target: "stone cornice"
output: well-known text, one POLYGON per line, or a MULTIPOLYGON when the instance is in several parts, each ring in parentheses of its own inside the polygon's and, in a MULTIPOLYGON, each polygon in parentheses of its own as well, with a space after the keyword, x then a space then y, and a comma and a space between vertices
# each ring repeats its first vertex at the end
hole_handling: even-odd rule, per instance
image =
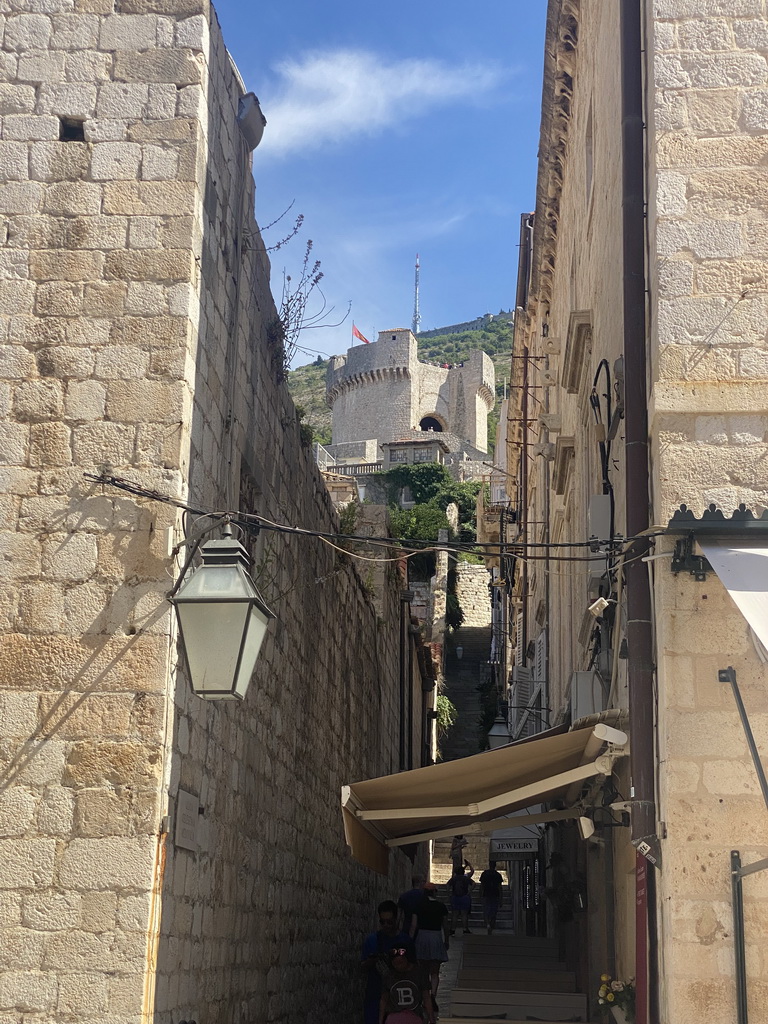
POLYGON ((549 303, 551 299, 552 281, 557 255, 557 242, 561 196, 570 121, 581 0, 549 0, 545 44, 544 76, 538 170, 536 212, 534 230, 531 294, 533 301, 549 303))
POLYGON ((487 384, 484 383, 479 386, 477 394, 483 400, 489 411, 491 411, 495 404, 495 395, 493 389, 487 384))

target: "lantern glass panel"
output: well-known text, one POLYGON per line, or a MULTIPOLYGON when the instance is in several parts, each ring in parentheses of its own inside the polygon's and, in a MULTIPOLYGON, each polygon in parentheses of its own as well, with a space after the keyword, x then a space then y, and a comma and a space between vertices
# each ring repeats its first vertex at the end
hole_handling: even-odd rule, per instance
POLYGON ((193 688, 199 695, 220 698, 233 695, 233 691, 236 687, 236 673, 239 681, 238 661, 251 609, 250 603, 226 602, 189 602, 183 601, 176 605, 193 688))
POLYGON ((241 661, 235 686, 235 695, 241 699, 245 696, 266 632, 269 620, 267 616, 256 606, 252 606, 248 620, 248 630, 242 653, 241 661))
POLYGON ((176 598, 177 603, 192 601, 208 602, 247 601, 256 596, 257 592, 249 576, 240 565, 212 565, 208 564, 195 570, 181 589, 176 598))
POLYGON ((489 747, 495 749, 506 744, 510 743, 511 739, 507 725, 503 718, 498 716, 487 735, 489 747))

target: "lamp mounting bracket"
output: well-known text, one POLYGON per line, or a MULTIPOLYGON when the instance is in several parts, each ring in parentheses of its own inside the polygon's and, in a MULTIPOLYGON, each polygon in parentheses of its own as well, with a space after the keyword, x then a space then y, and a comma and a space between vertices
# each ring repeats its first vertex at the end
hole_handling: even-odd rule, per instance
POLYGON ((713 571, 711 565, 705 557, 695 553, 695 535, 692 531, 685 536, 681 538, 676 542, 671 564, 671 571, 675 574, 686 572, 694 577, 699 582, 706 582, 707 574, 713 571))

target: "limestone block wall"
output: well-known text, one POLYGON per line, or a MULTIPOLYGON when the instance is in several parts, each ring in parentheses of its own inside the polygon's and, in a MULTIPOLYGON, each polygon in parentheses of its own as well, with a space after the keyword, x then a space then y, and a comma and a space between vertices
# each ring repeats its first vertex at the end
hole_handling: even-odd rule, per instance
POLYGON ((149 924, 162 818, 171 645, 162 596, 168 588, 167 529, 175 526, 177 511, 92 485, 83 475, 106 469, 129 476, 140 485, 182 495, 191 407, 191 384, 185 376, 189 334, 189 288, 196 270, 192 242, 198 129, 185 106, 188 88, 200 80, 200 4, 32 0, 5 7, 2 15, 0 185, 0 477, 2 602, 0 652, 0 863, 0 1015, 3 1021, 139 1021, 144 1007, 149 924), (68 121, 76 140, 59 141, 68 121))
MULTIPOLYGON (((768 152, 768 33, 764 3, 751 0, 730 4, 662 0, 649 27, 653 90, 649 101, 651 146, 654 158, 650 197, 654 286, 652 312, 653 364, 652 420, 655 522, 664 522, 681 501, 699 512, 713 500, 730 513, 740 501, 757 508, 768 502, 765 466, 768 430, 765 395, 768 378, 766 267, 765 157, 768 152)), ((768 854, 768 823, 729 688, 717 682, 717 668, 734 665, 757 737, 766 735, 766 671, 755 654, 746 623, 716 577, 703 584, 659 570, 656 574, 656 613, 660 624, 660 756, 664 765, 659 813, 668 826, 662 887, 663 929, 670 940, 665 951, 664 1019, 686 1022, 703 1012, 716 1023, 734 1019, 735 995, 728 851, 740 848, 746 863, 768 854)), ((744 883, 750 1016, 768 1021, 764 995, 768 974, 761 950, 763 921, 767 910, 764 878, 744 883)))
POLYGON ((456 595, 464 615, 463 627, 488 627, 491 622, 491 602, 489 590, 490 577, 485 565, 477 565, 461 562, 456 564, 456 595))
MULTIPOLYGON (((651 521, 662 528, 681 501, 698 511, 714 500, 729 512, 741 501, 756 509, 766 504, 766 329, 764 164, 768 134, 764 115, 768 73, 767 11, 762 0, 655 0, 644 5, 646 35, 649 318, 648 333, 652 498, 651 521)), ((557 377, 537 439, 555 443, 554 459, 531 468, 528 481, 529 539, 542 540, 548 513, 551 541, 584 541, 589 497, 600 490, 598 447, 587 399, 601 358, 612 368, 621 351, 621 119, 618 50, 620 6, 595 0, 554 0, 549 4, 544 106, 531 301, 516 335, 557 377)), ((661 1022, 690 1024, 704 1017, 720 1024, 734 1019, 736 1003, 729 851, 740 847, 746 863, 768 854, 768 823, 730 691, 716 680, 718 667, 735 666, 757 737, 766 731, 766 677, 742 617, 715 576, 702 583, 670 572, 667 558, 651 562, 658 696, 657 808, 664 866, 655 875, 658 894, 661 1022)), ((584 616, 588 571, 575 564, 548 572, 534 564, 527 566, 529 636, 540 613, 548 615, 550 704, 557 707, 573 669, 586 669, 592 625, 584 616)), ((635 974, 634 852, 616 829, 613 887, 616 915, 615 970, 623 978, 635 974)), ((766 880, 756 875, 745 883, 750 1016, 766 1021, 764 939, 766 880)), ((620 431, 610 456, 618 531, 623 521, 624 465, 620 431)), ((616 705, 627 704, 623 659, 619 660, 611 698, 616 705)), ((588 944, 596 976, 605 939, 593 931, 588 944)), ((669 555, 672 540, 658 537, 655 552, 669 555)), ((508 448, 510 467, 518 456, 513 442, 508 448)), ((625 792, 631 781, 620 774, 617 785, 625 792)))
POLYGON ((357 570, 320 541, 263 534, 251 543, 259 582, 278 615, 244 705, 204 704, 192 696, 176 663, 175 634, 165 595, 179 568, 168 556, 168 534, 181 539, 183 519, 175 509, 89 482, 83 474, 115 473, 145 487, 213 509, 241 506, 282 522, 333 532, 335 515, 299 430, 267 329, 275 313, 268 289, 268 265, 253 217, 253 187, 234 117, 242 86, 205 0, 30 0, 2 15, 0 159, 5 180, 0 190, 0 572, 0 762, 0 1017, 4 1023, 235 1021, 328 1020, 332 998, 356 1017, 355 949, 377 899, 403 888, 412 864, 397 853, 388 882, 352 864, 344 847, 338 809, 340 783, 396 768, 396 719, 398 587, 383 594, 385 613, 377 619, 357 570), (191 850, 176 844, 180 794, 198 808, 191 850), (299 965, 306 986, 296 994, 299 965))
MULTIPOLYGON (((598 439, 589 398, 597 367, 604 358, 611 369, 622 351, 621 212, 621 137, 619 64, 613 57, 619 35, 619 6, 593 0, 576 5, 562 4, 556 81, 551 84, 553 105, 562 96, 563 112, 556 107, 542 144, 547 146, 540 165, 540 189, 559 190, 555 239, 548 239, 549 212, 539 198, 536 228, 537 261, 545 268, 536 277, 537 314, 523 333, 520 319, 520 350, 525 339, 534 358, 529 364, 530 408, 535 410, 528 438, 531 444, 550 442, 561 449, 551 461, 539 456, 529 462, 531 540, 544 541, 544 526, 549 491, 550 541, 583 543, 589 535, 588 514, 590 497, 601 492, 598 439), (567 40, 572 28, 570 15, 578 7, 578 46, 574 54, 567 40), (558 379, 558 386, 540 390, 540 372, 546 368, 558 379), (544 323, 555 342, 553 353, 544 348, 541 337, 544 323), (544 407, 546 401, 547 423, 557 422, 557 429, 547 430, 538 418, 544 407), (550 280, 546 273, 551 245, 555 269, 550 280), (570 388, 564 384, 565 365, 577 383, 570 388), (578 324, 584 324, 581 344, 578 324), (566 152, 567 160, 555 155, 566 152)), ((532 618, 545 603, 549 578, 549 614, 553 627, 549 632, 550 705, 557 709, 565 704, 571 672, 587 668, 591 654, 579 636, 588 601, 589 568, 577 563, 559 566, 562 576, 544 573, 542 564, 532 560, 526 568, 529 591, 529 640, 538 632, 532 618)), ((617 532, 624 532, 623 446, 619 440, 611 450, 617 532)), ((511 368, 515 386, 510 391, 520 410, 522 359, 514 359, 511 368)), ((520 451, 512 434, 508 448, 508 465, 517 473, 520 451)), ((598 382, 601 393, 607 391, 605 375, 598 382)))

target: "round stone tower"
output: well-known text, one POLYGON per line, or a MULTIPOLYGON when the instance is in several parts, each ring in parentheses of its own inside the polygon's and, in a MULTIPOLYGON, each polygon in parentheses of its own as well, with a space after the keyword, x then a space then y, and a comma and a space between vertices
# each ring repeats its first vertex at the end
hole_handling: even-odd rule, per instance
POLYGON ((487 452, 487 416, 495 402, 495 372, 490 356, 475 350, 463 364, 449 367, 423 363, 418 360, 416 339, 409 329, 400 328, 380 332, 377 342, 351 347, 344 356, 331 357, 327 378, 327 401, 332 410, 333 446, 374 439, 380 444, 402 438, 415 429, 443 431, 452 451, 464 445, 481 453, 487 452))

